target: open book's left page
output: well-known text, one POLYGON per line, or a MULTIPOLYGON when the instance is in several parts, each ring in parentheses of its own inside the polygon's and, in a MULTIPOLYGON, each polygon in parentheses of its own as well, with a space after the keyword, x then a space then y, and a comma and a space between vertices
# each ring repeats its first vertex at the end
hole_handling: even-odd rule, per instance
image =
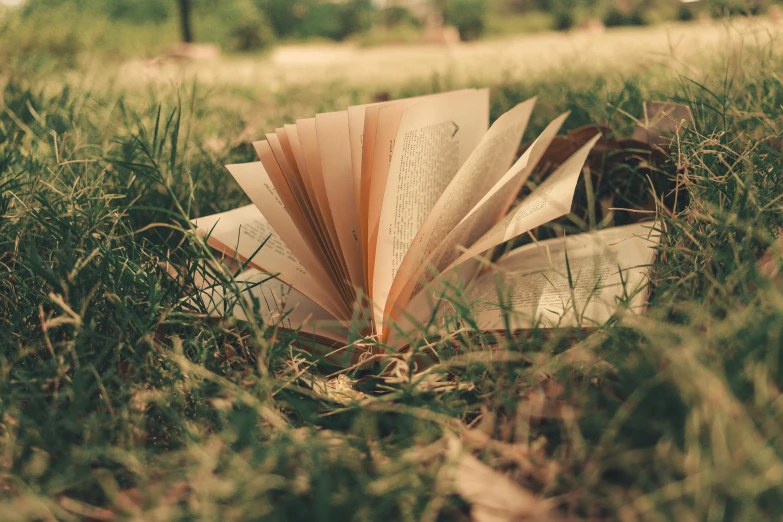
MULTIPOLYGON (((296 288, 328 312, 334 307, 321 288, 304 268, 285 243, 276 233, 268 221, 255 205, 248 205, 230 211, 194 219, 193 223, 200 234, 206 237, 209 245, 224 255, 241 261, 251 267, 275 275, 281 281, 296 288)), ((329 314, 335 319, 334 312, 329 314)))
MULTIPOLYGON (((333 316, 306 296, 277 278, 271 278, 269 274, 253 268, 247 268, 239 273, 228 285, 221 283, 214 267, 204 269, 197 272, 198 298, 213 317, 231 316, 241 320, 249 320, 251 316, 262 320, 268 332, 280 339, 292 334, 298 346, 315 357, 342 367, 346 367, 359 363, 366 353, 363 349, 349 345, 349 334, 344 323, 335 320, 333 316)), ((223 259, 217 269, 233 274, 242 268, 233 259, 223 259)))
POLYGON ((345 300, 344 295, 335 285, 327 270, 322 264, 323 253, 319 256, 311 250, 309 243, 305 241, 274 187, 262 164, 258 163, 228 165, 228 169, 258 209, 263 209, 263 214, 275 232, 290 250, 315 284, 315 288, 306 290, 299 288, 303 292, 321 304, 337 318, 348 320, 351 316, 350 308, 345 300))

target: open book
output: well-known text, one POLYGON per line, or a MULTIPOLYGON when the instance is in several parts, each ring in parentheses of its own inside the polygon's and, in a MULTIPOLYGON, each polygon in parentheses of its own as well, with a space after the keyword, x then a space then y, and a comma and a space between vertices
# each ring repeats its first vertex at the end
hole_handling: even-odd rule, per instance
MULTIPOLYGON (((467 298, 479 327, 486 330, 568 326, 591 327, 604 323, 620 305, 638 309, 646 303, 646 280, 658 237, 651 222, 531 243, 492 262, 493 248, 569 213, 579 177, 599 133, 567 159, 528 196, 517 202, 517 196, 566 119, 567 113, 553 120, 516 161, 517 151, 535 104, 535 98, 520 104, 489 125, 489 91, 472 89, 359 106, 286 124, 253 145, 260 161, 226 167, 254 204, 193 221, 196 228, 216 250, 249 268, 237 279, 247 286, 247 293, 266 320, 299 332, 302 343, 345 363, 356 363, 369 349, 365 340, 393 349, 403 348, 446 313, 443 301, 453 292, 467 298)), ((215 285, 202 295, 214 310, 225 313, 227 293, 215 285)))

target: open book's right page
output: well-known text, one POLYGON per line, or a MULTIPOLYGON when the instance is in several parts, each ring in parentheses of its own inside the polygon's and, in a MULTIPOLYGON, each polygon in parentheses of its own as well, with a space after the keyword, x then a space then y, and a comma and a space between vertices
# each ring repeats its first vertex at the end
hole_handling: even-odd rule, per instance
POLYGON ((601 231, 548 240, 516 249, 498 261, 492 270, 479 277, 469 297, 475 302, 473 310, 479 327, 484 330, 512 329, 571 327, 595 328, 603 324, 623 305, 640 312, 647 300, 647 275, 654 258, 660 235, 653 230, 653 222, 606 229, 601 231))
MULTIPOLYGON (((429 299, 422 289, 435 275, 440 274, 433 283, 435 287, 451 284, 460 278, 471 280, 485 259, 490 249, 570 212, 577 182, 588 155, 600 135, 596 136, 565 161, 554 173, 508 214, 474 242, 462 243, 471 236, 475 237, 476 225, 483 221, 484 228, 489 222, 486 213, 492 213, 494 208, 503 206, 519 189, 518 183, 525 179, 553 137, 563 120, 562 116, 549 125, 538 139, 509 172, 510 176, 497 183, 502 186, 513 186, 511 195, 504 190, 491 190, 487 199, 476 205, 481 211, 473 212, 446 237, 430 259, 409 281, 399 296, 395 308, 387 309, 389 321, 401 320, 400 314, 407 314, 424 306, 420 301, 429 299), (429 275, 422 272, 425 267, 431 271, 429 275), (461 249, 465 252, 460 256, 457 249, 461 249)), ((388 338, 392 332, 392 328, 384 328, 383 338, 388 338)))
POLYGON ((437 281, 427 286, 410 304, 391 329, 386 344, 398 350, 426 333, 424 325, 437 325, 451 307, 446 303, 459 291, 471 306, 478 328, 487 331, 528 329, 533 327, 578 326, 585 328, 600 326, 622 305, 636 312, 641 312, 647 297, 646 286, 650 266, 653 262, 660 236, 651 222, 542 241, 516 249, 491 266, 476 279, 459 281, 455 278, 449 278, 455 286, 437 281))

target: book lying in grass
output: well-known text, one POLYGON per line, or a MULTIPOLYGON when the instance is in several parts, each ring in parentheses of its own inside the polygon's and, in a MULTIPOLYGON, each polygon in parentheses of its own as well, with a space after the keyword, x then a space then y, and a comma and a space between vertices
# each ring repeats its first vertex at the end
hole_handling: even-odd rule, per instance
POLYGON ((332 358, 355 363, 369 350, 367 340, 390 349, 402 349, 448 320, 450 298, 458 296, 470 305, 466 312, 478 328, 489 330, 568 326, 591 327, 604 323, 620 306, 638 310, 646 303, 647 270, 653 260, 658 237, 651 222, 531 243, 492 262, 494 248, 569 213, 579 177, 599 133, 562 163, 523 200, 516 199, 568 115, 554 119, 515 162, 517 152, 536 100, 521 103, 489 125, 489 91, 466 90, 353 107, 345 111, 320 114, 276 129, 254 145, 260 161, 226 167, 254 204, 223 213, 196 219, 193 224, 211 246, 247 269, 236 278, 253 307, 241 306, 236 295, 220 285, 208 285, 201 295, 215 313, 261 314, 267 322, 295 331, 317 352, 332 351, 332 358))

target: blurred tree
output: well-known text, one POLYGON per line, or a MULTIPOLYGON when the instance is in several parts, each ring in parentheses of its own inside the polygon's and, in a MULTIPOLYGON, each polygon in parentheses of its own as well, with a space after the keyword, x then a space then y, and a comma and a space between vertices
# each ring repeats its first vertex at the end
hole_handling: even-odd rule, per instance
POLYGON ((442 5, 443 18, 446 23, 455 26, 459 32, 460 38, 464 41, 474 40, 480 37, 485 30, 489 4, 486 0, 446 0, 436 3, 442 5))
POLYGON ((257 5, 261 10, 273 28, 276 35, 282 38, 294 37, 299 38, 326 38, 341 41, 350 35, 369 29, 371 24, 372 4, 370 0, 349 0, 341 2, 324 2, 316 0, 256 0, 257 5))
POLYGON ((193 37, 191 17, 191 4, 190 0, 179 0, 180 21, 181 23, 182 40, 187 43, 191 43, 193 41, 193 37))
POLYGON ((93 6, 76 5, 80 8, 92 9, 105 7, 107 13, 111 19, 123 21, 138 25, 142 25, 148 23, 158 24, 168 19, 171 14, 170 4, 156 0, 113 0, 109 2, 92 2, 93 6))

